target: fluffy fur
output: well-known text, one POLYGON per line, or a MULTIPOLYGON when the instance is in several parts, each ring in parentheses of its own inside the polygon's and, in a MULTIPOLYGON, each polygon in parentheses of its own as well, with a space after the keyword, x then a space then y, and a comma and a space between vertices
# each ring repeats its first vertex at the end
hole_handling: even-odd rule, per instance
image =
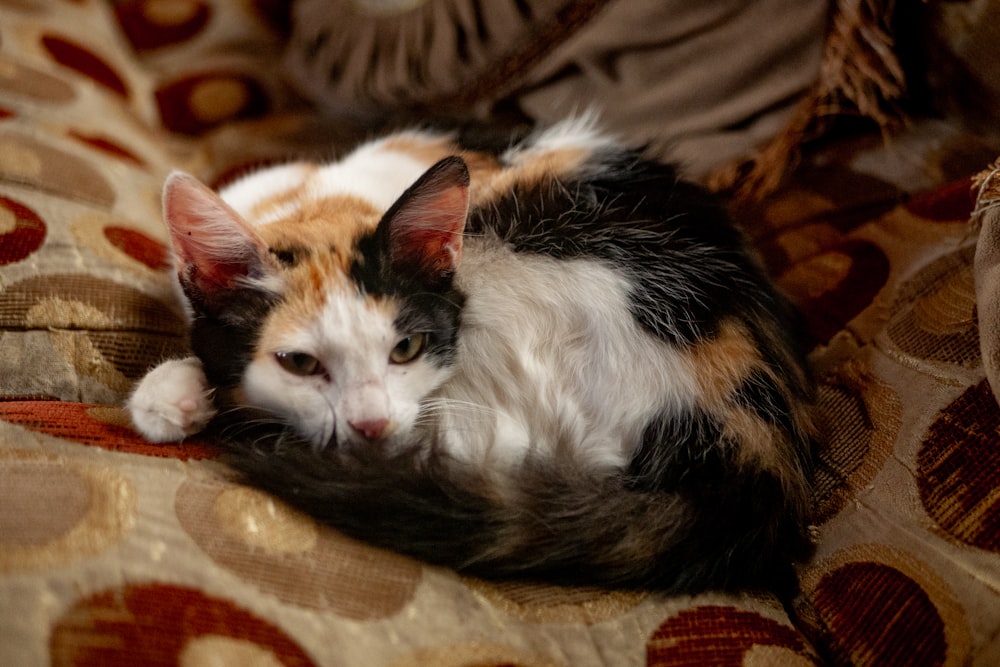
POLYGON ((178 440, 202 428, 212 414, 232 444, 231 463, 251 481, 352 535, 470 573, 689 591, 791 584, 791 562, 806 553, 811 433, 806 407, 811 388, 790 334, 788 311, 714 198, 678 177, 674 167, 645 160, 583 121, 570 121, 493 150, 449 135, 414 130, 371 141, 332 165, 295 164, 262 170, 215 194, 187 175, 174 174, 165 186, 164 201, 182 287, 192 309, 192 359, 166 362, 141 382, 129 402, 133 420, 148 439, 178 440))

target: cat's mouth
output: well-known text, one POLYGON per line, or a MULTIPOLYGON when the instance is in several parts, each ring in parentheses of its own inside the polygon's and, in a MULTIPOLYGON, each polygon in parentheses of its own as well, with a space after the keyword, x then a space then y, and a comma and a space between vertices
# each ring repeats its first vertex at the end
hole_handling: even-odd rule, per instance
POLYGON ((390 448, 394 440, 395 427, 388 418, 378 418, 373 420, 368 420, 339 424, 333 440, 339 447, 350 450, 380 450, 390 448))

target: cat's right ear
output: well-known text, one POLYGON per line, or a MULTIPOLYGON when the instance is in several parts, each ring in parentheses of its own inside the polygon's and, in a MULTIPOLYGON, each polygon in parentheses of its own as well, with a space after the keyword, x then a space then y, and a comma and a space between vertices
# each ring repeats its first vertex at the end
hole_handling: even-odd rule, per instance
POLYGON ((181 172, 173 172, 166 181, 163 192, 163 210, 177 261, 177 268, 182 285, 187 289, 193 288, 200 294, 209 295, 230 289, 249 278, 260 278, 265 270, 267 253, 266 246, 237 212, 222 200, 220 196, 192 176, 181 172))
POLYGON ((393 267, 430 285, 435 285, 449 278, 455 271, 460 261, 463 244, 463 233, 468 212, 470 176, 466 163, 460 157, 452 156, 441 160, 425 172, 395 203, 384 216, 376 233, 381 236, 393 267))

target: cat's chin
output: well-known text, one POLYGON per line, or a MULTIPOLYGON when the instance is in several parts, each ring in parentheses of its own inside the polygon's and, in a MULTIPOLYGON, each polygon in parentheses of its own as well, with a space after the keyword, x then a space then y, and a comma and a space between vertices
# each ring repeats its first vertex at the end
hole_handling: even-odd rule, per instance
POLYGON ((317 451, 322 451, 330 447, 335 447, 345 453, 365 455, 389 455, 404 448, 405 441, 393 435, 380 438, 372 439, 360 437, 348 437, 341 439, 337 439, 329 443, 313 447, 317 451))

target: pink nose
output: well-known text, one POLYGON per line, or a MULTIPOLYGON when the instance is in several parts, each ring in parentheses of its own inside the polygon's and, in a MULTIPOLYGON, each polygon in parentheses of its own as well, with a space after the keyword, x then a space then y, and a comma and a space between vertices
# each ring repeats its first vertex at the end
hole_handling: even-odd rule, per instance
POLYGON ((350 427, 356 432, 368 440, 373 441, 381 439, 384 434, 389 422, 387 418, 375 418, 377 419, 364 420, 356 422, 349 422, 350 427))

